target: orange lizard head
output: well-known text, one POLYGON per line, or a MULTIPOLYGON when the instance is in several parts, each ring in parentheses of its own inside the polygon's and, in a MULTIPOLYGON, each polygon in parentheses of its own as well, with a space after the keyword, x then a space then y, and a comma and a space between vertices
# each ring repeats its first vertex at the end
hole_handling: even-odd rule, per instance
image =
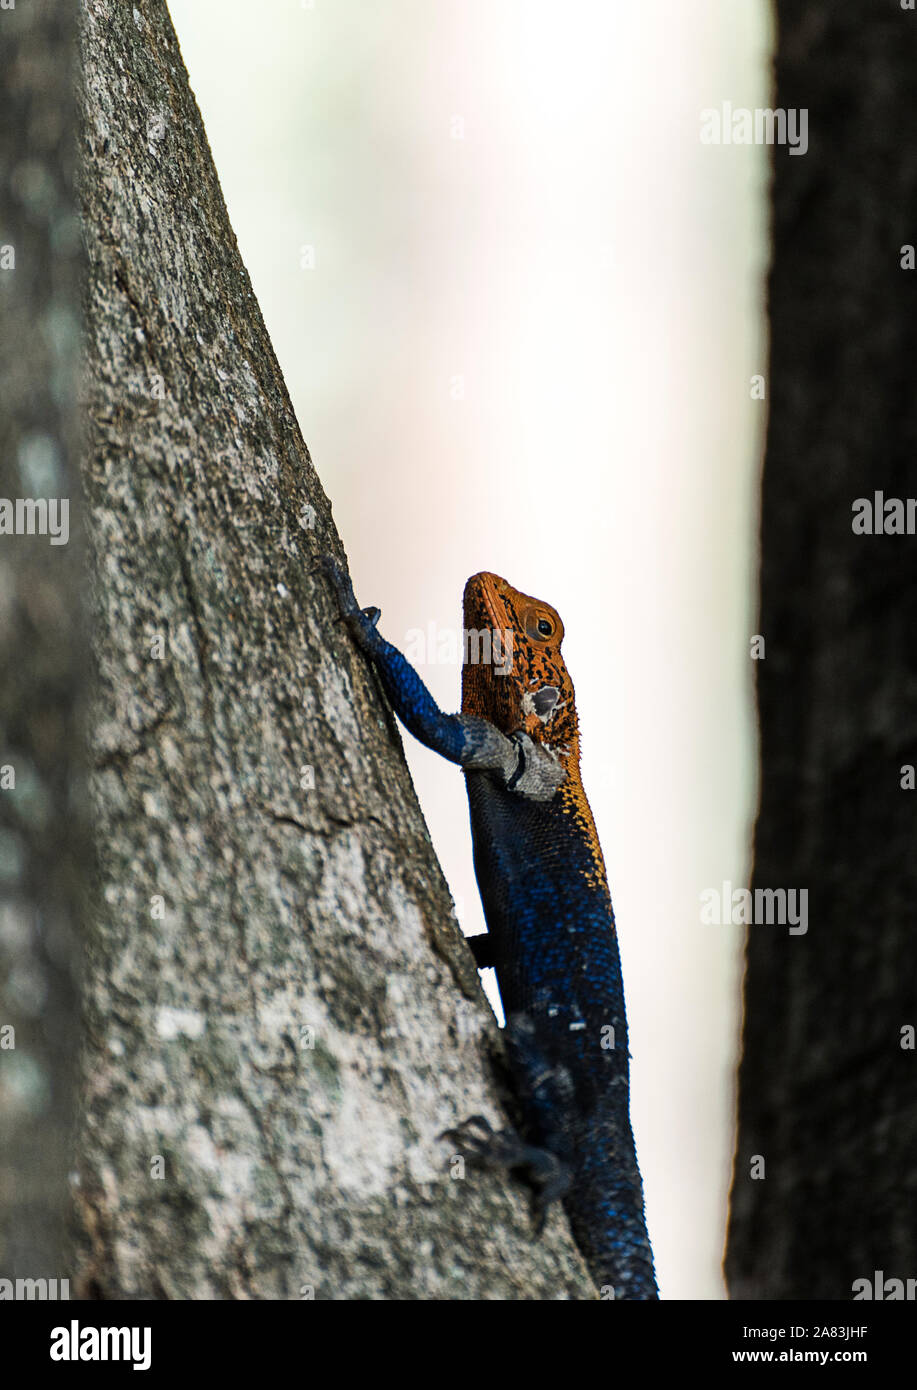
POLYGON ((560 757, 578 756, 577 723, 573 687, 560 650, 565 628, 553 606, 519 592, 498 575, 484 571, 469 578, 464 590, 464 656, 462 680, 462 712, 486 718, 506 735, 523 729, 533 740, 553 749, 560 757))

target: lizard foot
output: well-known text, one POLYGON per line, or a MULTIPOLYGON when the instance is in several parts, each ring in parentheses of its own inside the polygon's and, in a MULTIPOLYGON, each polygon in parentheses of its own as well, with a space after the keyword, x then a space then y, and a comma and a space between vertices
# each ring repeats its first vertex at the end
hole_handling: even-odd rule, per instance
POLYGON ((519 1170, 532 1189, 532 1213, 536 1236, 543 1230, 547 1210, 551 1203, 564 1195, 570 1183, 570 1175, 566 1165, 552 1151, 526 1143, 512 1128, 496 1131, 484 1116, 478 1114, 470 1117, 460 1125, 443 1133, 441 1138, 455 1144, 457 1152, 473 1165, 488 1169, 519 1170))
POLYGON ((372 653, 380 640, 375 630, 382 612, 376 605, 360 609, 355 596, 350 577, 331 555, 325 553, 320 559, 320 567, 333 588, 341 618, 347 624, 360 646, 372 653))

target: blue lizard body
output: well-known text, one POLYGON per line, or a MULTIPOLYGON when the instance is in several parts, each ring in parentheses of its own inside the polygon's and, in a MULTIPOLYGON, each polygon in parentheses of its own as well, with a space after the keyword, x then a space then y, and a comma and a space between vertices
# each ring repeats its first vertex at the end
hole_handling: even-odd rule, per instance
POLYGON ((613 911, 598 838, 579 775, 579 744, 573 688, 559 652, 563 629, 556 611, 487 573, 472 577, 465 592, 465 630, 491 627, 508 641, 512 662, 464 664, 462 714, 444 715, 404 656, 376 632, 377 610, 360 610, 344 573, 330 560, 325 563, 341 609, 361 648, 372 660, 395 712, 415 738, 464 769, 471 819, 475 869, 488 931, 469 940, 479 965, 494 966, 506 1018, 506 1054, 523 1121, 523 1133, 494 1132, 478 1117, 452 1132, 471 1157, 525 1171, 536 1188, 536 1209, 559 1197, 595 1283, 618 1299, 645 1300, 658 1298, 629 1112, 629 1060, 623 986, 613 911))

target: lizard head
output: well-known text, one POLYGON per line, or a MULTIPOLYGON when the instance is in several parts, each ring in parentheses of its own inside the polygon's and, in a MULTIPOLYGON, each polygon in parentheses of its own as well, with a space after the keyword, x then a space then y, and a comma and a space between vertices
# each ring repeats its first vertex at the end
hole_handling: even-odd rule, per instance
POLYGON ((462 684, 462 712, 485 718, 507 735, 522 729, 535 741, 553 749, 562 757, 578 751, 577 726, 573 687, 560 651, 565 629, 557 612, 551 605, 520 592, 495 573, 483 572, 470 577, 464 590, 464 630, 465 644, 462 684))

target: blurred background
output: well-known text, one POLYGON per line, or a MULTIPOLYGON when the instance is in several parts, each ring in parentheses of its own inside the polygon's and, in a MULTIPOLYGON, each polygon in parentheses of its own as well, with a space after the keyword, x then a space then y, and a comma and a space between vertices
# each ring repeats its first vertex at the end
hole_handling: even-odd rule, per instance
MULTIPOLYGON (((488 568, 560 610, 581 719, 584 778, 606 857, 620 937, 631 1039, 633 1116, 662 1297, 718 1299, 733 1133, 743 928, 699 924, 700 891, 748 881, 757 771, 750 637, 756 632, 757 497, 767 404, 751 397, 750 377, 766 371, 767 149, 700 144, 701 109, 769 105, 772 19, 764 0, 645 0, 640 6, 530 0, 393 0, 381 7, 350 0, 170 0, 171 11, 241 249, 316 467, 331 501, 361 603, 380 605, 385 637, 427 657, 416 665, 444 709, 459 707, 461 662, 441 655, 460 646, 462 588, 469 574, 488 568)), ((485 928, 473 874, 463 777, 406 737, 405 749, 426 818, 466 933, 485 928)))

